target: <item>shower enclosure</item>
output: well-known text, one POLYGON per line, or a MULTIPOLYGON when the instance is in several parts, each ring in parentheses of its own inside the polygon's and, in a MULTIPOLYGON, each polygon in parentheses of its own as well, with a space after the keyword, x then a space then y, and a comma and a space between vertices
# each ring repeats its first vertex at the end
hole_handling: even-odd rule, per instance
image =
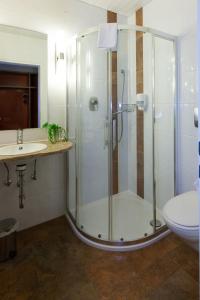
POLYGON ((116 51, 108 51, 97 48, 98 28, 93 28, 76 38, 69 50, 68 99, 68 126, 70 139, 74 142, 74 148, 69 154, 69 176, 67 211, 67 217, 74 231, 82 240, 91 245, 104 249, 118 251, 125 251, 143 247, 159 239, 167 234, 167 229, 162 216, 162 206, 176 194, 175 176, 176 164, 175 156, 176 126, 176 39, 172 36, 146 28, 123 25, 119 25, 118 36, 118 47, 116 51))

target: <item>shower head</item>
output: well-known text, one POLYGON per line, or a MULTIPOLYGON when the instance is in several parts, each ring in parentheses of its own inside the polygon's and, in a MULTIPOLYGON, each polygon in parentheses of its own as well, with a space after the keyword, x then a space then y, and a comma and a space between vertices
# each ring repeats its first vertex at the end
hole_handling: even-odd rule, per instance
POLYGON ((125 70, 123 69, 121 69, 121 74, 125 74, 125 70))

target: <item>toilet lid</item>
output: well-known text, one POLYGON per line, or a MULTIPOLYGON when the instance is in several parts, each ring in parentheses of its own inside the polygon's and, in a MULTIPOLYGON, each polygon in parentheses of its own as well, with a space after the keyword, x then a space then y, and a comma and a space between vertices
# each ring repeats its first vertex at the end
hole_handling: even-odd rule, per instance
POLYGON ((165 217, 172 221, 172 222, 182 226, 191 227, 195 227, 199 226, 199 212, 198 197, 198 193, 195 191, 191 191, 186 193, 185 193, 175 197, 168 201, 164 207, 163 212, 165 217))

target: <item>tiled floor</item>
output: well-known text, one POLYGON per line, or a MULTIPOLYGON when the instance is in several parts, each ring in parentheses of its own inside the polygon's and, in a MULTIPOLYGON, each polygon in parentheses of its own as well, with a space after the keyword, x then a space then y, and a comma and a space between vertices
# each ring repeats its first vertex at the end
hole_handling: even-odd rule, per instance
POLYGON ((198 255, 173 235, 171 235, 154 245, 145 249, 134 252, 124 253, 114 253, 104 252, 87 246, 77 239, 71 231, 64 217, 52 221, 22 232, 18 236, 18 246, 19 252, 17 257, 12 261, 0 264, 0 300, 101 300, 194 300, 199 299, 198 294, 198 255))

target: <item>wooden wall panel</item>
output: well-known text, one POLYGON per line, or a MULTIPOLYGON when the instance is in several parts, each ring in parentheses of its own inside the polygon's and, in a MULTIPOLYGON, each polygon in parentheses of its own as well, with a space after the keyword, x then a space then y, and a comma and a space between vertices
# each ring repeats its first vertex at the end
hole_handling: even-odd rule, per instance
MULTIPOLYGON (((141 111, 137 110, 137 193, 140 197, 144 198, 144 118, 143 111, 141 111)), ((139 93, 143 93, 144 89, 143 74, 143 33, 139 32, 136 32, 136 92, 139 93)), ((143 10, 142 8, 136 11, 136 25, 141 26, 143 26, 143 10)))

